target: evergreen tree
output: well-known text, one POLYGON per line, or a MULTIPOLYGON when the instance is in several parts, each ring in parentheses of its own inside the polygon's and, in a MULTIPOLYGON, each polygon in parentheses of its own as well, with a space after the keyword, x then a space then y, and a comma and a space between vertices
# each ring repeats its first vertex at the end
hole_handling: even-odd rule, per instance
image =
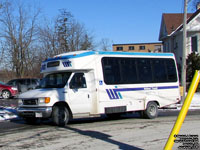
POLYGON ((192 52, 194 53, 189 54, 187 60, 187 74, 186 72, 187 76, 187 80, 186 78, 187 82, 191 82, 193 78, 195 71, 196 70, 200 70, 200 57, 199 53, 198 53, 192 52))
POLYGON ((70 51, 69 49, 68 40, 69 34, 68 34, 71 27, 70 28, 71 24, 70 23, 73 18, 73 17, 69 11, 68 13, 65 9, 61 9, 56 21, 56 27, 55 25, 57 36, 57 46, 59 50, 58 53, 62 53, 65 52, 70 51))

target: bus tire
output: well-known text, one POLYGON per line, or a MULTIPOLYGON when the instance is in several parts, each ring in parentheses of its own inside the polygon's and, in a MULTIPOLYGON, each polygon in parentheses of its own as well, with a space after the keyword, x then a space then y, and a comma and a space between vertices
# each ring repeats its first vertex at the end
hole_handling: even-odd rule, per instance
POLYGON ((69 119, 69 113, 68 109, 64 106, 60 106, 62 105, 58 106, 55 106, 53 107, 52 118, 54 124, 58 126, 64 126, 68 123, 69 119))
POLYGON ((144 112, 144 117, 148 119, 153 119, 157 117, 158 115, 158 107, 156 103, 157 102, 149 102, 147 105, 147 107, 145 111, 144 112))

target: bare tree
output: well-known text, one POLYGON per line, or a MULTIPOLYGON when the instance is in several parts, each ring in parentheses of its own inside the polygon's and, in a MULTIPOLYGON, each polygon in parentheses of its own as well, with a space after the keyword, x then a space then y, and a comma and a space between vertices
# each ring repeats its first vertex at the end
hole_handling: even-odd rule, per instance
POLYGON ((59 53, 58 44, 58 39, 55 27, 55 26, 51 24, 53 23, 45 23, 45 25, 44 26, 40 26, 39 31, 39 38, 41 50, 39 55, 44 57, 40 59, 45 59, 49 57, 51 57, 59 53))
POLYGON ((45 56, 52 57, 50 56, 54 55, 66 52, 81 50, 91 49, 93 46, 93 38, 86 31, 85 27, 77 21, 76 21, 71 13, 66 11, 65 9, 61 9, 59 14, 56 18, 55 22, 53 23, 46 23, 44 27, 40 27, 40 39, 41 45, 44 50, 45 56))
POLYGON ((100 42, 100 49, 104 51, 110 51, 111 49, 111 44, 109 39, 107 38, 103 38, 100 42))
POLYGON ((26 7, 26 6, 22 4, 14 5, 14 3, 9 3, 9 1, 6 1, 3 5, 2 10, 1 8, 0 25, 0 35, 2 44, 5 45, 6 48, 4 57, 6 57, 7 63, 16 73, 16 76, 20 78, 25 76, 25 72, 30 64, 30 58, 31 46, 35 40, 36 39, 37 29, 36 23, 40 12, 39 9, 35 10, 32 14, 30 7, 26 7))
POLYGON ((70 51, 87 50, 89 50, 93 48, 94 46, 93 37, 88 33, 87 32, 84 26, 85 25, 83 25, 78 22, 74 20, 71 25, 71 27, 68 34, 69 36, 68 41, 69 43, 69 47, 70 51))
POLYGON ((2 66, 4 61, 4 55, 5 47, 3 42, 1 40, 0 42, 0 66, 2 66))
POLYGON ((52 23, 47 23, 43 26, 38 23, 40 12, 40 8, 33 9, 33 7, 29 7, 24 3, 16 3, 20 1, 8 0, 1 0, 0 11, 1 15, 0 16, 0 65, 6 68, 8 73, 15 72, 15 77, 20 78, 29 76, 30 77, 34 76, 39 75, 40 67, 41 62, 47 58, 61 53, 83 49, 85 50, 93 48, 93 37, 88 34, 84 26, 74 19, 70 12, 68 12, 64 9, 60 10, 60 12, 52 23))
POLYGON ((71 23, 73 18, 72 14, 64 9, 60 9, 59 12, 60 12, 55 22, 55 30, 57 38, 58 53, 62 53, 67 51, 71 51, 69 49, 69 42, 68 42, 70 34, 69 31, 71 27, 71 23))
POLYGON ((93 43, 93 37, 88 35, 86 32, 85 36, 84 34, 80 45, 80 49, 83 50, 90 50, 94 48, 93 43))

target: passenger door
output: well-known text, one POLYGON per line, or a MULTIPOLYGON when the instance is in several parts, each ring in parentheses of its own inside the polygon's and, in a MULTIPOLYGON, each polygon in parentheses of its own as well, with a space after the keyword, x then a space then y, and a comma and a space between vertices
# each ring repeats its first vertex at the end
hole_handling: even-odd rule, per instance
POLYGON ((75 73, 71 79, 71 80, 69 84, 68 96, 69 98, 69 104, 73 114, 78 113, 89 113, 91 110, 91 98, 90 94, 86 80, 85 73, 75 73))

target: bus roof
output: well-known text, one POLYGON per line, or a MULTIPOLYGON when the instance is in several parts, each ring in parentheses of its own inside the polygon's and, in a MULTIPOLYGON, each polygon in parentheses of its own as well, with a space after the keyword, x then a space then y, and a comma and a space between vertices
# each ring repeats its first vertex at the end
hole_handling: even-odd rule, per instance
POLYGON ((42 62, 46 62, 56 60, 68 59, 77 58, 93 55, 114 55, 131 56, 153 56, 157 57, 161 56, 172 57, 175 55, 172 53, 153 53, 137 52, 117 52, 109 51, 111 52, 107 51, 77 51, 73 52, 65 53, 58 55, 57 55, 52 58, 49 58, 46 60, 42 62))

